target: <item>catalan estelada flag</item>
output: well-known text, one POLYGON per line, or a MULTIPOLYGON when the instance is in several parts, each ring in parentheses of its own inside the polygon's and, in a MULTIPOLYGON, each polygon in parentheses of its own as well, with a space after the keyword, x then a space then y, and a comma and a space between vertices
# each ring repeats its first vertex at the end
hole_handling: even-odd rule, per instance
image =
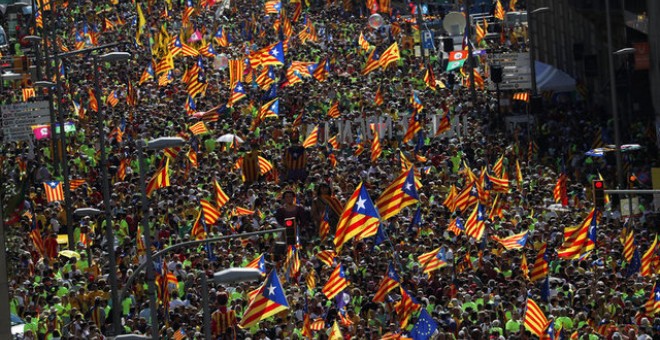
POLYGON ((395 311, 399 318, 401 328, 404 329, 407 327, 409 319, 412 314, 419 309, 421 305, 419 303, 407 290, 400 286, 401 296, 401 300, 395 304, 395 311))
POLYGON ((396 272, 395 267, 391 261, 388 266, 387 274, 381 281, 372 301, 377 303, 384 302, 387 294, 392 290, 399 286, 401 280, 399 276, 396 272))
POLYGON ((270 117, 276 117, 276 119, 279 115, 279 98, 275 98, 262 106, 259 111, 259 118, 262 119, 270 117))
POLYGON ((257 269, 264 275, 266 274, 265 259, 265 258, 263 253, 250 262, 244 267, 248 268, 252 268, 257 269))
POLYGON ((43 183, 47 200, 49 202, 64 201, 64 194, 63 187, 61 181, 48 181, 43 183))
POLYGON ((285 60, 284 53, 285 55, 284 49, 285 50, 283 43, 281 42, 269 46, 261 51, 259 55, 261 66, 277 65, 283 65, 285 60))
POLYGON ((384 69, 391 63, 396 61, 400 59, 400 54, 397 42, 395 42, 391 45, 381 54, 379 62, 381 67, 384 69))
POLYGON ((465 233, 471 237, 475 238, 476 240, 480 240, 483 236, 485 229, 485 219, 487 218, 487 214, 485 212, 485 207, 480 203, 475 206, 473 211, 466 221, 465 226, 465 233))
POLYGON ((646 313, 649 315, 655 315, 659 313, 660 311, 660 286, 655 282, 648 301, 647 301, 645 305, 646 313))
POLYGON ((166 187, 170 185, 168 170, 169 164, 169 158, 166 158, 165 165, 158 170, 151 179, 148 184, 146 189, 147 197, 151 197, 151 194, 156 190, 160 188, 166 187))
POLYGON ((214 36, 214 40, 222 47, 228 47, 231 42, 231 38, 228 31, 224 30, 222 26, 220 26, 216 32, 214 36))
POLYGON ((444 267, 448 264, 447 263, 445 252, 440 248, 435 250, 428 253, 423 254, 418 257, 418 260, 423 267, 423 272, 430 275, 431 272, 444 267))
POLYGON ((346 277, 341 264, 336 266, 329 278, 327 282, 321 290, 328 299, 333 299, 336 295, 340 293, 349 286, 349 282, 346 277))
POLYGON ((380 61, 381 55, 377 51, 377 49, 374 49, 370 54, 364 67, 362 71, 362 75, 366 75, 373 71, 377 70, 380 66, 380 61))
POLYGON ((460 217, 456 217, 450 221, 449 225, 447 229, 447 230, 452 232, 457 236, 461 234, 461 232, 464 232, 465 228, 462 220, 460 217))
POLYGON ((500 238, 496 236, 493 236, 493 239, 502 245, 506 250, 520 249, 524 247, 527 241, 528 235, 528 231, 527 231, 507 237, 503 238, 500 238))
POLYGON ((578 226, 572 227, 566 227, 564 230, 564 242, 561 247, 557 250, 557 255, 559 258, 572 259, 576 259, 595 248, 597 233, 596 234, 597 224, 600 214, 597 210, 593 209, 592 210, 585 220, 578 226))
POLYGON ((226 106, 229 108, 233 107, 233 105, 239 101, 247 96, 243 84, 239 81, 234 88, 226 106))
POLYGON ((264 319, 288 309, 289 307, 283 288, 275 270, 271 270, 270 274, 260 290, 256 295, 247 308, 239 325, 243 329, 249 328, 264 319))
POLYGON ((41 234, 38 228, 37 227, 35 218, 31 218, 31 229, 29 235, 29 236, 32 241, 35 250, 43 257, 46 253, 46 251, 41 234))
POLYGON ((384 191, 376 201, 376 205, 382 220, 386 220, 397 214, 403 209, 408 206, 419 202, 419 198, 417 190, 417 186, 415 178, 414 169, 412 167, 398 176, 384 191))
POLYGON ((379 214, 362 182, 360 183, 345 205, 344 210, 337 225, 334 243, 336 248, 340 249, 344 243, 355 237, 363 238, 372 236, 376 234, 380 220, 379 214))

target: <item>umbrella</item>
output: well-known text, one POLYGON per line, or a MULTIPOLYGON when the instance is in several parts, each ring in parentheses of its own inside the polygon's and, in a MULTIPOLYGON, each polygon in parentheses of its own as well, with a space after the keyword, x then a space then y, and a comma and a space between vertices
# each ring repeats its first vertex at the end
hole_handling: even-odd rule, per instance
POLYGON ((239 143, 243 143, 244 141, 239 137, 233 134, 226 134, 221 136, 216 139, 217 142, 221 142, 230 143, 235 141, 239 143))
MULTIPOLYGON (((616 146, 614 145, 606 145, 605 147, 592 149, 586 152, 585 155, 593 157, 603 157, 605 152, 617 151, 616 150, 616 146)), ((640 150, 641 146, 638 144, 623 144, 625 145, 621 145, 621 150, 622 152, 626 152, 640 150)))
POLYGON ((566 212, 571 210, 567 207, 565 207, 560 204, 551 204, 545 209, 552 211, 557 211, 566 212))
POLYGON ((63 250, 58 253, 58 254, 65 257, 70 258, 74 257, 78 259, 82 258, 81 257, 81 256, 78 252, 69 250, 63 250))

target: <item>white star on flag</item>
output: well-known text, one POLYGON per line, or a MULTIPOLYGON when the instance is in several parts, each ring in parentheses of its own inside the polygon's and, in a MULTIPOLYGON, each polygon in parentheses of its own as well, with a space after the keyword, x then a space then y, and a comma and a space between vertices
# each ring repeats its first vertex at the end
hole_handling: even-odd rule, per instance
POLYGON ((271 284, 271 285, 267 288, 269 292, 268 294, 270 295, 274 295, 275 293, 276 286, 275 288, 275 286, 271 284))
POLYGON ((365 205, 366 199, 360 197, 357 202, 358 211, 361 210, 366 210, 365 205))
POLYGON ((274 48, 271 50, 271 54, 274 56, 277 56, 278 54, 278 52, 276 48, 274 48))

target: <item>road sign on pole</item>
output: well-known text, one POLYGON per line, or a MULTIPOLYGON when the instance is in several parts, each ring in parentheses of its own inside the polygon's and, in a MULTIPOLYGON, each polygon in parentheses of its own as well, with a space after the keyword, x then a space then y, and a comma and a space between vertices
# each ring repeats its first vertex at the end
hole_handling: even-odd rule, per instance
MULTIPOLYGON (((530 57, 528 53, 497 53, 488 56, 490 65, 500 64, 503 68, 502 77, 502 81, 500 84, 500 90, 526 90, 532 88, 531 79, 530 57)), ((492 82, 488 89, 494 90, 496 85, 492 82)))
POLYGON ((50 114, 48 101, 36 101, 38 102, 21 103, 0 106, 1 118, 0 126, 3 134, 3 142, 7 143, 11 142, 29 140, 32 134, 32 126, 46 124, 50 123, 50 114))

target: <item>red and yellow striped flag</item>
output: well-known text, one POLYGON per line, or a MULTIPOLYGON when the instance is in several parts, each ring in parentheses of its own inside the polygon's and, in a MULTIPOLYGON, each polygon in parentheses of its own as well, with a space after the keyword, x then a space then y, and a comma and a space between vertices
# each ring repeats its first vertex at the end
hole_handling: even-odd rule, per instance
POLYGON ((216 205, 218 209, 222 208, 229 200, 228 196, 223 190, 217 181, 218 180, 214 180, 215 197, 216 201, 216 205))
POLYGON ((631 263, 634 253, 635 249, 634 238, 634 231, 631 229, 626 236, 625 240, 624 241, 624 246, 623 253, 624 257, 628 263, 631 263))
POLYGON ((315 126, 311 133, 308 136, 303 143, 303 147, 306 148, 312 147, 317 145, 318 139, 318 133, 319 127, 315 126))
POLYGON ((651 263, 653 259, 655 251, 657 250, 658 242, 657 234, 652 243, 642 257, 641 262, 641 269, 640 276, 650 276, 654 273, 651 269, 651 263))
POLYGON ((373 138, 371 146, 371 162, 375 163, 381 155, 382 153, 382 149, 379 138, 378 131, 374 128, 372 128, 373 134, 373 138))
POLYGON ((170 185, 170 181, 168 172, 169 164, 169 158, 166 158, 165 165, 156 172, 149 182, 147 186, 146 193, 147 191, 147 197, 151 197, 151 194, 156 190, 160 188, 166 187, 170 185))
POLYGON ((49 202, 64 201, 64 194, 63 187, 61 181, 49 181, 43 183, 47 201, 49 202))
POLYGON ((23 101, 26 102, 31 98, 36 96, 34 88, 30 87, 28 87, 22 89, 22 93, 23 101))
POLYGON ((532 299, 528 298, 524 317, 524 327, 534 334, 542 338, 549 324, 549 322, 541 309, 532 299))
POLYGON ((346 288, 349 286, 349 282, 346 278, 341 264, 336 266, 334 271, 331 274, 327 282, 321 290, 328 299, 332 299, 346 288))
POLYGON ((340 118, 341 115, 339 109, 339 102, 337 99, 332 106, 330 108, 327 113, 327 116, 331 118, 340 118))
POLYGON ((189 127, 189 130, 195 135, 199 135, 209 133, 209 131, 203 121, 200 121, 189 127))
POLYGON ((79 187, 87 181, 84 179, 72 179, 69 181, 69 185, 70 191, 74 191, 79 187))

